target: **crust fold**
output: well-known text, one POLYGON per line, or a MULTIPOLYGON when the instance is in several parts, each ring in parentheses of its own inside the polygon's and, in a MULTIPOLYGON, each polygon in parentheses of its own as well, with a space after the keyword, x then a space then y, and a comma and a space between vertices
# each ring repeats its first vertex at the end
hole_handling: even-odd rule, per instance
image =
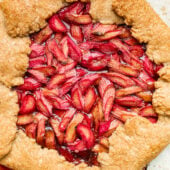
POLYGON ((10 151, 12 144, 13 140, 15 139, 16 129, 16 122, 17 118, 16 116, 19 110, 19 108, 17 102, 17 96, 16 92, 13 92, 4 86, 0 84, 0 122, 0 159, 10 151))
POLYGON ((125 127, 119 127, 116 131, 110 138, 109 141, 110 143, 109 154, 105 153, 100 154, 98 158, 98 159, 102 164, 102 169, 113 170, 125 170, 123 169, 132 170, 139 170, 146 166, 147 162, 148 163, 159 154, 162 149, 169 143, 170 139, 170 123, 169 125, 165 124, 163 125, 160 123, 155 124, 151 124, 149 121, 144 118, 140 117, 136 117, 126 122, 125 127))
POLYGON ((112 0, 113 8, 119 15, 125 18, 125 23, 132 26, 132 35, 136 38, 142 43, 148 43, 147 46, 147 53, 151 60, 154 60, 155 63, 160 64, 158 63, 170 62, 170 29, 159 17, 154 11, 150 5, 145 1, 147 0, 112 0))
POLYGON ((30 50, 29 46, 30 42, 29 38, 13 38, 9 37, 6 31, 4 24, 4 18, 2 12, 0 11, 0 56, 0 82, 4 84, 9 87, 19 85, 23 83, 23 78, 22 78, 27 68, 28 64, 28 60, 27 55, 30 51, 30 50))

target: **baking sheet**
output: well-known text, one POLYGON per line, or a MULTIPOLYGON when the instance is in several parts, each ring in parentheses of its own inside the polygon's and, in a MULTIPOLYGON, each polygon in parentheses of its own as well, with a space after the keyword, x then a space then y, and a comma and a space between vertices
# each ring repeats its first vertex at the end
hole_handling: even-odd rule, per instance
MULTIPOLYGON (((161 154, 148 165, 147 170, 170 170, 170 144, 165 150, 161 152, 161 154)), ((170 0, 147 0, 159 15, 168 26, 170 26, 170 0)))

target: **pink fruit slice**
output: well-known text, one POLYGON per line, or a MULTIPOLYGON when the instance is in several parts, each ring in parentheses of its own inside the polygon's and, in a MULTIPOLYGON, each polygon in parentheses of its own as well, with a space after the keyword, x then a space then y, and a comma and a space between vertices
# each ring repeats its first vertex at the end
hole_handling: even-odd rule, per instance
MULTIPOLYGON (((69 53, 68 41, 67 41, 67 36, 65 36, 64 38, 62 38, 60 42, 61 49, 66 58, 68 58, 68 53, 69 53)), ((69 60, 69 59, 68 59, 69 60)), ((69 62, 69 61, 68 62, 69 62)))
POLYGON ((46 43, 45 48, 45 53, 47 60, 47 65, 52 65, 53 61, 53 54, 49 51, 48 47, 48 43, 46 43))
POLYGON ((40 57, 38 56, 43 56, 45 53, 45 47, 43 45, 39 45, 39 44, 34 43, 30 46, 31 49, 31 53, 29 57, 31 58, 40 57))
POLYGON ((25 95, 27 96, 23 97, 23 99, 22 99, 19 113, 21 114, 25 114, 32 113, 35 109, 35 98, 31 95, 25 95))
POLYGON ((78 152, 83 151, 87 149, 86 146, 85 142, 82 140, 76 140, 75 142, 68 145, 67 146, 71 151, 78 152))
POLYGON ((108 32, 103 35, 99 36, 97 36, 92 40, 97 41, 104 41, 112 39, 120 35, 121 33, 121 31, 117 30, 112 31, 108 32))
POLYGON ((40 83, 36 80, 32 78, 29 77, 24 79, 24 84, 19 86, 18 88, 21 90, 26 90, 31 91, 35 90, 40 87, 41 87, 41 83, 40 83))
POLYGON ((123 106, 135 107, 139 107, 137 106, 141 107, 143 104, 142 100, 143 101, 141 98, 134 96, 127 96, 125 97, 119 98, 115 100, 116 103, 123 106))
POLYGON ((57 97, 50 97, 49 100, 52 104, 54 108, 62 110, 66 110, 69 109, 70 105, 69 101, 68 100, 57 97))
POLYGON ((45 134, 45 146, 49 149, 56 149, 56 145, 55 136, 54 132, 51 130, 47 130, 45 134))
POLYGON ((50 28, 55 32, 66 32, 67 30, 66 26, 64 25, 60 19, 57 14, 55 15, 54 15, 50 18, 49 23, 50 28))
POLYGON ((56 32, 58 33, 55 33, 54 38, 58 44, 59 43, 61 46, 61 42, 64 37, 64 34, 60 32, 56 32))
POLYGON ((139 78, 132 78, 132 79, 136 84, 136 85, 140 86, 143 90, 147 90, 148 88, 147 84, 142 80, 139 78))
POLYGON ((38 144, 43 145, 44 145, 45 131, 45 126, 46 120, 45 119, 41 119, 38 123, 37 128, 37 136, 36 140, 38 144))
POLYGON ((87 89, 87 88, 95 83, 95 81, 97 81, 100 77, 100 75, 96 73, 92 74, 89 74, 84 76, 79 83, 79 85, 81 89, 82 93, 84 93, 87 89))
POLYGON ((69 56, 74 60, 78 62, 81 61, 82 53, 80 49, 73 41, 73 40, 70 39, 72 38, 67 37, 69 50, 69 56))
POLYGON ((114 72, 111 72, 107 73, 103 73, 102 75, 109 79, 110 80, 114 83, 118 84, 118 85, 123 87, 127 87, 135 85, 135 82, 133 80, 126 76, 119 73, 114 72))
POLYGON ((69 123, 72 119, 76 111, 76 109, 72 108, 71 108, 67 111, 66 111, 60 123, 59 127, 60 131, 64 132, 67 127, 69 123))
POLYGON ((77 127, 77 132, 80 136, 84 142, 85 142, 88 149, 92 148, 94 145, 95 139, 94 135, 92 131, 88 126, 81 124, 80 123, 77 127))
POLYGON ((110 112, 111 112, 115 97, 115 89, 112 85, 112 87, 109 87, 105 92, 103 96, 102 102, 103 104, 103 108, 105 120, 107 121, 109 120, 110 112))
POLYGON ((77 62, 73 61, 71 62, 70 62, 67 64, 63 66, 63 65, 59 68, 59 72, 60 74, 70 71, 68 70, 72 70, 77 64, 77 62))
POLYGON ((76 129, 77 125, 81 123, 82 122, 84 118, 83 114, 79 113, 76 114, 76 116, 75 114, 73 118, 67 127, 65 137, 64 141, 65 139, 65 143, 71 143, 75 141, 76 137, 76 129))
POLYGON ((97 99, 97 101, 91 112, 93 116, 95 127, 95 131, 98 131, 99 125, 99 124, 102 120, 104 116, 104 113, 103 112, 101 99, 97 99))
POLYGON ((36 134, 37 124, 36 123, 32 123, 28 125, 25 127, 25 132, 28 137, 36 139, 34 138, 36 138, 36 134))
POLYGON ((146 102, 151 102, 152 100, 152 93, 149 91, 143 91, 145 92, 140 92, 136 94, 137 96, 141 98, 146 102))
POLYGON ((47 121, 45 120, 49 119, 41 113, 39 112, 35 114, 34 117, 34 122, 37 123, 41 120, 47 121))
POLYGON ((41 112, 46 116, 48 117, 52 115, 52 106, 48 101, 43 95, 41 91, 40 90, 35 92, 36 100, 36 105, 37 109, 41 112))
POLYGON ((119 62, 113 59, 111 59, 108 64, 109 67, 111 71, 117 72, 122 74, 130 76, 137 77, 139 73, 138 70, 137 70, 130 66, 123 64, 122 64, 119 62))
POLYGON ((102 77, 100 81, 99 80, 99 84, 98 89, 101 97, 103 97, 105 92, 109 87, 113 87, 113 83, 109 80, 103 77, 102 77))
POLYGON ((43 95, 48 98, 59 96, 59 89, 55 88, 56 89, 51 89, 43 88, 42 91, 43 95))
POLYGON ((142 91, 142 88, 139 86, 130 86, 132 87, 123 88, 116 91, 116 98, 117 98, 129 95, 137 93, 142 91))
POLYGON ((74 25, 72 24, 70 28, 70 31, 72 36, 78 43, 83 42, 84 37, 83 36, 82 30, 80 26, 74 25))
POLYGON ((56 118, 52 118, 51 120, 50 118, 50 123, 53 129, 58 140, 59 144, 62 144, 64 139, 64 133, 60 131, 59 126, 60 123, 58 119, 56 118))
POLYGON ((84 97, 84 111, 88 113, 91 109, 96 100, 97 95, 96 94, 94 87, 89 87, 84 97))
POLYGON ((141 45, 133 45, 135 46, 131 46, 130 51, 135 57, 142 57, 144 53, 144 51, 141 45))
POLYGON ((46 63, 46 58, 43 56, 39 57, 33 58, 29 60, 29 68, 32 68, 40 66, 46 63))
POLYGON ((76 24, 90 24, 92 21, 91 17, 89 17, 91 16, 87 14, 83 15, 71 14, 69 13, 65 15, 65 18, 68 22, 76 24))
POLYGON ((118 108, 114 108, 112 113, 114 117, 122 121, 122 122, 126 122, 126 120, 133 117, 139 115, 135 112, 124 110, 122 110, 118 108))
POLYGON ((51 76, 55 74, 56 72, 56 71, 55 67, 51 66, 41 66, 34 68, 31 70, 36 70, 42 73, 46 76, 51 76))
POLYGON ((44 42, 49 38, 51 37, 49 36, 51 36, 53 32, 49 26, 46 26, 45 28, 41 30, 38 34, 34 35, 33 38, 36 43, 40 43, 40 44, 44 42))
POLYGON ((152 77, 156 76, 155 75, 154 70, 154 63, 153 65, 152 61, 149 60, 148 56, 145 55, 144 57, 143 64, 145 71, 152 77))
POLYGON ((116 25, 105 25, 100 23, 96 23, 98 24, 95 24, 92 30, 92 33, 95 35, 100 35, 98 36, 103 35, 108 32, 114 31, 117 27, 116 25))
POLYGON ((64 55, 63 51, 60 49, 55 39, 53 39, 49 41, 48 44, 48 48, 51 53, 55 56, 58 61, 64 64, 66 64, 68 61, 68 57, 64 55))
POLYGON ((148 86, 148 88, 152 90, 153 88, 154 90, 154 84, 155 80, 146 73, 148 72, 143 71, 141 72, 140 73, 139 78, 145 82, 148 86))
POLYGON ((152 106, 150 105, 151 106, 147 106, 141 109, 139 115, 140 115, 144 117, 157 117, 158 116, 155 112, 152 106))
POLYGON ((48 83, 47 86, 48 89, 54 89, 55 88, 66 80, 66 78, 65 74, 57 74, 53 76, 48 83))
POLYGON ((39 82, 45 84, 47 83, 47 78, 44 73, 41 72, 37 70, 29 69, 28 72, 29 73, 39 82))
POLYGON ((69 79, 62 85, 62 86, 59 90, 59 95, 60 97, 64 95, 71 90, 74 85, 80 78, 81 77, 74 77, 69 79))
POLYGON ((20 115, 18 116, 17 125, 25 125, 29 124, 33 122, 33 119, 32 114, 27 114, 25 115, 20 115))
POLYGON ((71 92, 71 96, 73 105, 79 110, 83 110, 84 106, 84 99, 81 91, 79 86, 77 85, 75 85, 71 92))
POLYGON ((125 43, 131 46, 136 45, 138 44, 137 40, 135 38, 131 37, 132 38, 128 38, 124 40, 125 43))

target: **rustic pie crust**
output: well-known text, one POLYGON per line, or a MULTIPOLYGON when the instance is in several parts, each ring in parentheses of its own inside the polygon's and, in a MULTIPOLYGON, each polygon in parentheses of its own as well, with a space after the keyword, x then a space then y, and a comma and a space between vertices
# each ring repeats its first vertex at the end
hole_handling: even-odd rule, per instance
MULTIPOLYGON (((163 63, 164 67, 159 72, 160 79, 155 84, 156 88, 153 97, 153 105, 156 111, 159 115, 159 119, 157 124, 153 124, 141 117, 135 117, 127 121, 124 126, 119 126, 109 139, 109 153, 100 153, 98 157, 101 167, 94 166, 90 167, 83 163, 76 166, 67 161, 54 150, 43 149, 32 139, 27 137, 21 130, 17 130, 16 124, 17 118, 16 118, 19 108, 17 102, 17 96, 16 92, 11 90, 11 87, 24 83, 22 77, 27 69, 28 63, 28 59, 30 40, 27 36, 31 33, 38 31, 46 25, 46 19, 56 12, 62 7, 67 4, 64 0, 3 0, 0 4, 2 12, 0 12, 0 84, 0 128, 0 164, 16 170, 32 170, 75 169, 87 169, 128 170, 136 170, 141 169, 145 166, 160 153, 160 151, 166 147, 170 141, 170 126, 169 122, 170 110, 170 64, 170 29, 168 28, 145 0, 91 0, 91 6, 90 13, 93 19, 101 22, 105 24, 120 24, 124 22, 128 25, 132 26, 132 35, 142 43, 147 43, 147 54, 151 60, 158 64, 163 63)), ((77 0, 67 0, 67 2, 72 2, 77 0)), ((85 2, 89 0, 81 0, 85 2)))

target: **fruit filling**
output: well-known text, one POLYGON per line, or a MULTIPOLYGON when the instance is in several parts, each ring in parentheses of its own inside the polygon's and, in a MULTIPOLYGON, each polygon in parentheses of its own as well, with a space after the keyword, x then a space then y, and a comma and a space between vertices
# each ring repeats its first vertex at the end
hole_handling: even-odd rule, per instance
POLYGON ((136 116, 140 116, 144 117, 153 123, 157 122, 157 115, 152 106, 152 96, 154 89, 154 83, 158 77, 156 72, 163 66, 154 64, 148 57, 145 52, 145 46, 140 44, 130 33, 130 28, 124 25, 104 25, 100 23, 93 23, 89 13, 90 3, 86 3, 76 2, 62 9, 48 20, 48 25, 37 33, 30 36, 31 42, 31 52, 29 56, 29 66, 24 78, 24 83, 16 88, 18 94, 20 109, 17 122, 18 128, 23 130, 29 138, 34 138, 39 145, 51 149, 55 149, 69 161, 77 164, 84 162, 90 165, 100 165, 97 159, 97 155, 102 152, 109 152, 109 143, 108 138, 117 128, 125 123, 127 119, 136 116))

